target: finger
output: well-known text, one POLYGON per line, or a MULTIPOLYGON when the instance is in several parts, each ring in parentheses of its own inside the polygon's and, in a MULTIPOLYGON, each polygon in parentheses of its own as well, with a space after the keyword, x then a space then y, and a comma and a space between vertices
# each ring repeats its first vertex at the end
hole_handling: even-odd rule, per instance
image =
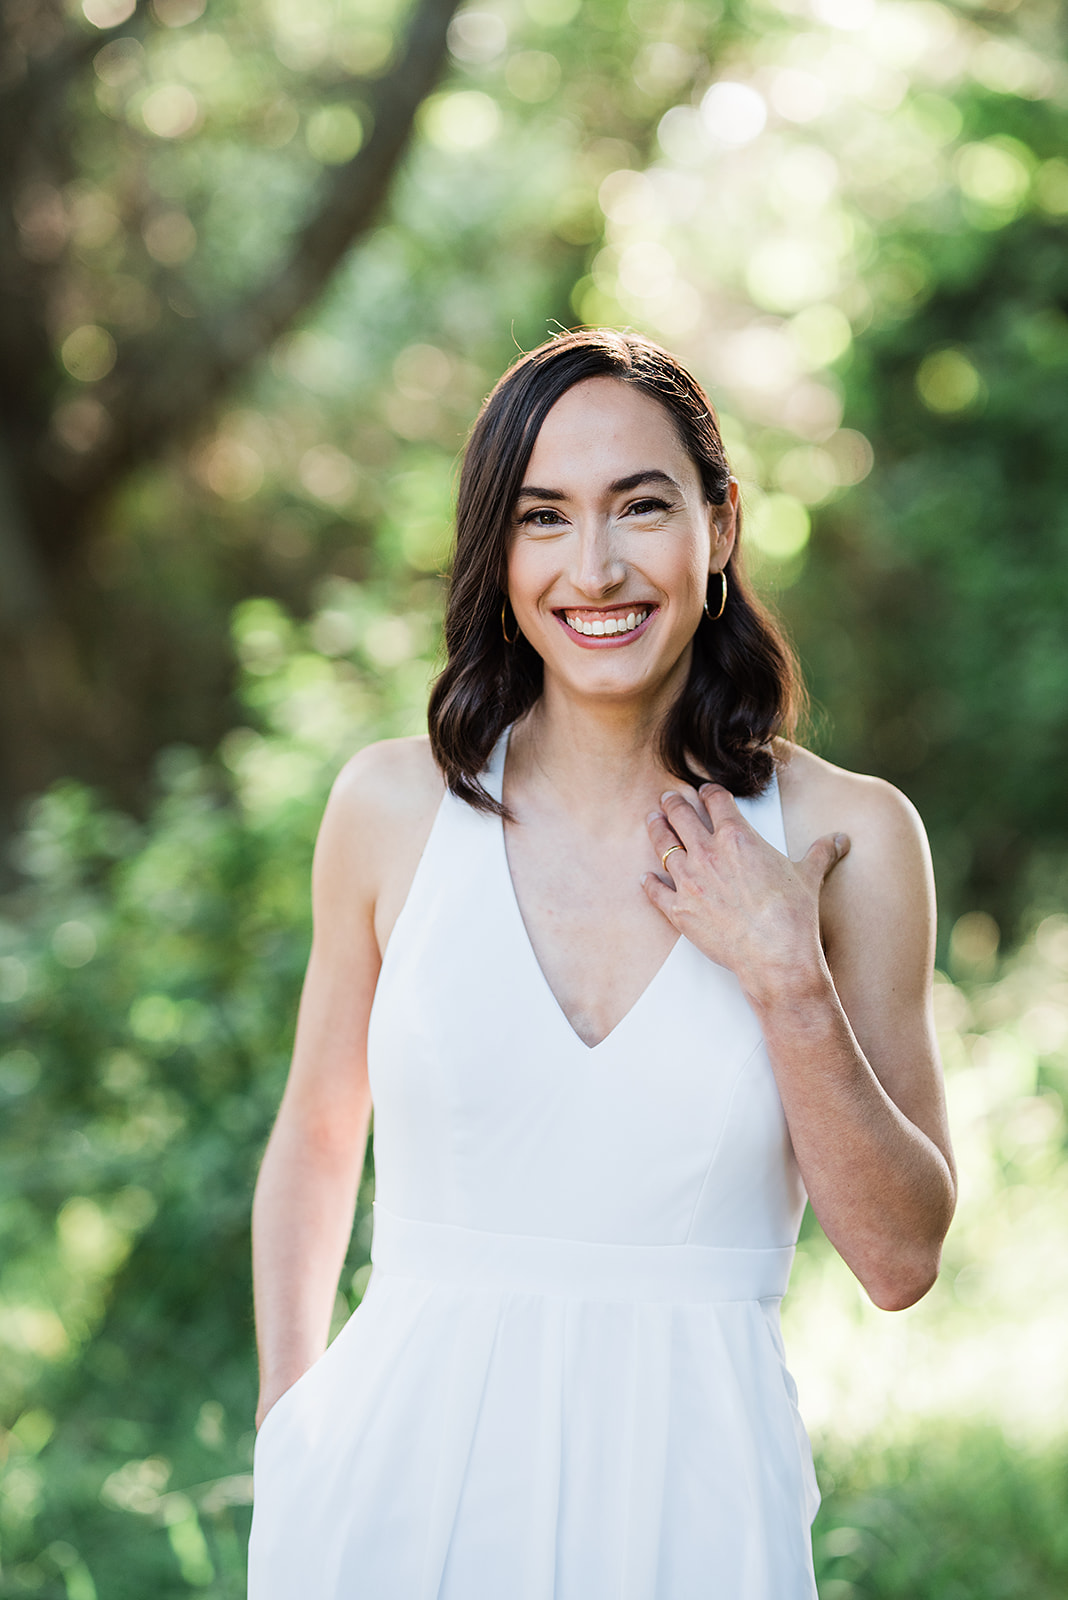
POLYGON ((802 866, 815 881, 817 886, 821 886, 830 873, 849 851, 851 842, 848 835, 841 833, 825 835, 813 842, 802 861, 802 866))
POLYGON ((699 793, 713 829, 727 821, 745 821, 734 797, 724 786, 712 783, 702 785, 699 793))
POLYGON ((661 797, 661 808, 670 825, 683 844, 689 848, 695 847, 704 837, 707 843, 708 824, 700 815, 693 803, 678 791, 668 790, 661 797))
POLYGON ((674 903, 675 893, 675 886, 655 872, 649 872, 642 876, 641 885, 648 898, 664 916, 669 918, 670 910, 674 903))
POLYGON ((657 856, 661 858, 672 845, 680 845, 681 841, 667 821, 663 813, 653 812, 647 818, 647 828, 653 848, 657 856))

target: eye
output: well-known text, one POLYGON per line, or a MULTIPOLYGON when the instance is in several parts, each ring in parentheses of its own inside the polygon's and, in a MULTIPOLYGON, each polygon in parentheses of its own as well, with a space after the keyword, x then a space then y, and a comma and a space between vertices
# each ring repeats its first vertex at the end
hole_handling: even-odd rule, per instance
POLYGON ((564 525, 564 520, 557 511, 549 507, 538 507, 527 512, 519 518, 520 525, 536 528, 552 528, 564 525))
POLYGON ((645 516, 663 513, 670 509, 668 503, 662 499, 656 498, 645 498, 630 503, 626 509, 626 515, 645 516))

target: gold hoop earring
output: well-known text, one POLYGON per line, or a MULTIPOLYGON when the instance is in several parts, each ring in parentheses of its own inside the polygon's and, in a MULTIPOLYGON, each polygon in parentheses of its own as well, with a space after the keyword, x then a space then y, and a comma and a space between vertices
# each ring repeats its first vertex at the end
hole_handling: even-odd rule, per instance
POLYGON ((501 613, 501 629, 506 645, 512 646, 516 641, 519 635, 519 628, 517 622, 515 632, 511 638, 508 637, 506 626, 506 613, 508 606, 508 597, 506 596, 502 604, 501 613))
POLYGON ((719 606, 717 612, 713 614, 709 611, 706 591, 705 614, 713 621, 719 620, 724 613, 727 597, 727 581, 724 569, 720 569, 718 575, 721 582, 721 593, 719 606))

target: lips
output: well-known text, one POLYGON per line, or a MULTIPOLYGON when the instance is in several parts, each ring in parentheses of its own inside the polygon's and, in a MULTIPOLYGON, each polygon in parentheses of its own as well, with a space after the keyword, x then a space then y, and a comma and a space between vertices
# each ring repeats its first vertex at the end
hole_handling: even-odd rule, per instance
POLYGON ((658 607, 649 603, 635 603, 599 609, 585 607, 561 608, 554 613, 571 636, 584 646, 603 646, 627 643, 643 634, 658 607))
POLYGON ((569 627, 585 636, 617 636, 632 632, 646 620, 651 610, 649 606, 638 606, 627 611, 597 613, 592 615, 585 611, 563 611, 564 619, 569 627))

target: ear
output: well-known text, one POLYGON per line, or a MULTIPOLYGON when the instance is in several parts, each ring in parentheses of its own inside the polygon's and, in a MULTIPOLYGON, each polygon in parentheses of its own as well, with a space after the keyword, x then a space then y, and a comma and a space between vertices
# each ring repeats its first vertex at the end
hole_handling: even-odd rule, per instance
POLYGON ((717 573, 725 567, 732 553, 736 541, 739 506, 739 482, 733 476, 728 479, 727 497, 720 505, 710 505, 710 530, 711 536, 710 573, 717 573))

